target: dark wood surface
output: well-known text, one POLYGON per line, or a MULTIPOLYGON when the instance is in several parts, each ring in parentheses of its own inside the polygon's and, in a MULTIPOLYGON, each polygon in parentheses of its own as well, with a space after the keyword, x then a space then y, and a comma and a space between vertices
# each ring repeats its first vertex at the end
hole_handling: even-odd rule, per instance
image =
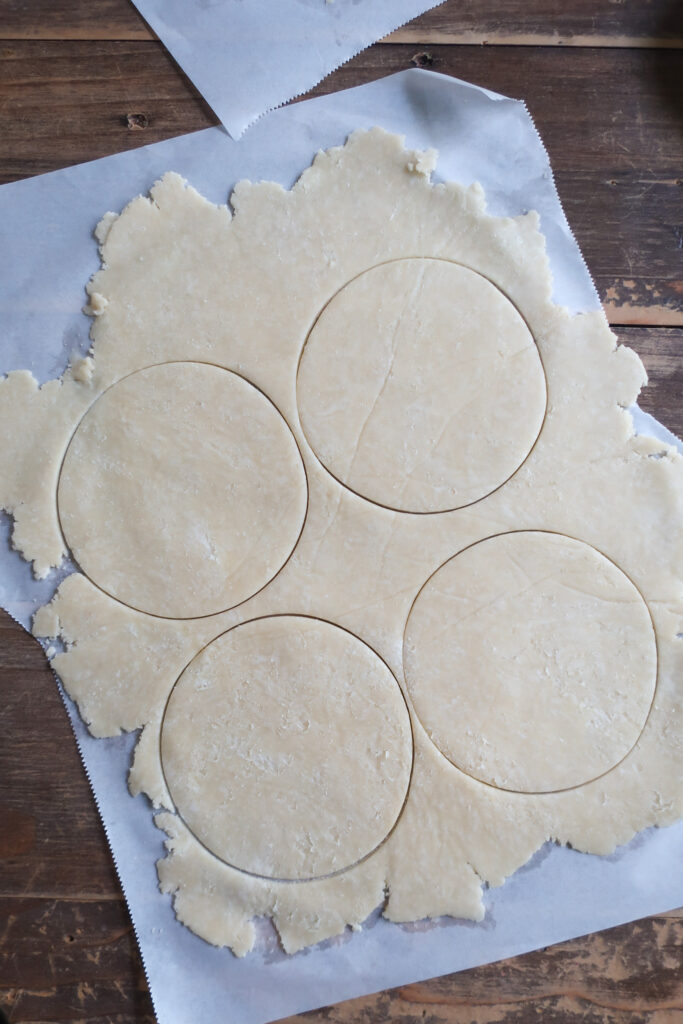
MULTIPOLYGON (((680 29, 680 4, 675 0, 573 0, 564 4, 553 0, 534 0, 533 4, 518 0, 479 0, 475 3, 451 0, 428 11, 393 33, 384 41, 469 43, 495 45, 545 45, 642 47, 647 46, 683 47, 680 29)), ((156 37, 134 7, 123 0, 60 0, 4 0, 2 37, 6 39, 84 39, 149 40, 156 37)))
MULTIPOLYGON (((548 148, 562 199, 615 330, 642 356, 651 378, 640 404, 683 435, 683 84, 680 4, 662 0, 537 0, 450 0, 369 49, 325 80, 314 92, 329 92, 419 64, 525 99, 548 148)), ((0 612, 0 1005, 12 1023, 140 1024, 154 1019, 132 929, 85 776, 49 669, 39 645, 0 612)), ((215 117, 127 0, 0 0, 0 181, 9 181, 215 124, 215 117)), ((674 1024, 683 1020, 683 913, 674 911, 500 963, 315 1011, 291 1021, 425 1024, 576 1024, 674 1024)))

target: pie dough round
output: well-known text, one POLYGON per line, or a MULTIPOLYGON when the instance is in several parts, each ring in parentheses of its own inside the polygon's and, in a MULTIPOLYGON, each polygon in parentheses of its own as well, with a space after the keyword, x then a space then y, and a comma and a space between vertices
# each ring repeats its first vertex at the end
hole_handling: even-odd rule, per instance
POLYGON ((232 629, 207 646, 180 675, 167 704, 161 735, 161 754, 165 778, 176 809, 196 837, 221 860, 244 871, 271 878, 299 880, 341 872, 370 854, 392 831, 405 801, 412 767, 412 734, 407 707, 397 682, 385 663, 358 637, 326 621, 285 614, 249 621, 232 629))
POLYGON ((334 477, 361 496, 395 510, 424 513, 451 510, 474 503, 502 485, 521 466, 539 435, 546 410, 546 382, 539 353, 528 327, 509 299, 483 275, 447 260, 412 258, 389 262, 364 272, 340 290, 323 309, 305 343, 298 374, 298 400, 302 427, 315 454, 334 477))
POLYGON ((193 362, 174 362, 145 368, 116 383, 92 405, 76 429, 63 461, 58 490, 59 515, 66 541, 83 572, 107 594, 136 609, 163 617, 192 618, 210 615, 240 603, 261 589, 278 572, 293 550, 302 529, 307 503, 306 477, 298 447, 283 417, 263 394, 239 375, 217 366, 193 362))
POLYGON ((652 703, 657 675, 657 651, 650 614, 638 590, 620 569, 591 546, 565 536, 533 531, 495 535, 464 550, 440 567, 426 583, 412 607, 405 634, 404 659, 407 686, 421 721, 438 749, 457 767, 480 781, 508 790, 539 794, 580 786, 608 771, 626 756, 640 736, 652 703))

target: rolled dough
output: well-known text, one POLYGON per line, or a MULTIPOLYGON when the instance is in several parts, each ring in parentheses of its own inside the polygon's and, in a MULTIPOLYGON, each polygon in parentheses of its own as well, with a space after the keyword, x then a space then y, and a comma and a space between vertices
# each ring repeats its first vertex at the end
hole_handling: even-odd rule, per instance
MULTIPOLYGON (((229 571, 237 522, 247 552, 240 589, 201 558, 185 571, 171 532, 163 594, 147 570, 144 544, 160 542, 148 528, 135 549, 129 523, 113 522, 121 546, 96 587, 82 572, 71 575, 33 622, 37 635, 59 635, 67 646, 52 662, 95 735, 141 728, 129 784, 156 803, 169 848, 157 871, 180 919, 205 939, 244 955, 254 944, 253 916, 271 916, 289 953, 361 923, 377 905, 394 922, 443 915, 482 918, 481 884, 499 885, 548 839, 605 854, 646 826, 673 823, 683 812, 682 678, 683 478, 679 454, 651 438, 635 437, 628 411, 646 377, 637 356, 615 340, 601 312, 572 316, 552 303, 550 273, 536 214, 511 219, 488 216, 481 188, 430 182, 434 156, 407 150, 400 138, 376 129, 319 155, 290 191, 271 183, 239 183, 228 207, 211 205, 172 173, 98 228, 103 264, 88 286, 94 314, 92 365, 39 388, 29 373, 14 373, 0 383, 0 503, 15 514, 15 543, 43 574, 65 550, 55 503, 57 478, 71 435, 77 433, 62 474, 60 510, 65 519, 73 479, 67 537, 94 580, 108 506, 88 479, 93 471, 106 494, 112 480, 88 439, 106 405, 148 374, 170 373, 178 390, 201 507, 192 506, 176 479, 157 491, 154 508, 184 530, 197 520, 209 523, 229 571), (263 472, 244 476, 250 515, 228 517, 222 473, 227 451, 255 459, 263 472), (288 670, 270 659, 274 639, 251 624, 275 616, 329 622, 308 646, 298 629, 282 636, 288 670), (144 368, 179 361, 208 364, 217 391, 193 430, 196 389, 175 371, 144 368), (221 419, 236 388, 261 420, 256 430, 221 419), (401 806, 411 753, 391 672, 403 693, 411 718, 413 759, 407 798, 401 806), (297 543, 306 490, 294 447, 299 446, 309 487, 305 525, 297 543), (292 876, 326 872, 306 882, 258 877, 254 870, 292 876), (318 820, 310 813, 317 787, 330 786, 318 820), (247 692, 255 696, 253 746, 244 739, 250 732, 247 692), (224 607, 244 602, 213 617, 170 619, 224 607), (208 691, 189 692, 209 664, 208 691), (214 720, 226 723, 215 749, 209 739, 214 720), (334 847, 339 814, 351 829, 334 847), (307 828, 313 840, 307 852, 296 844, 307 828), (117 600, 103 592, 117 571, 117 600), (376 762, 383 735, 390 758, 376 762), (268 489, 262 508, 251 487, 268 489), (75 502, 89 502, 88 525, 75 502), (470 392, 469 416, 457 408, 470 392)), ((142 430, 135 479, 153 479, 156 444, 175 474, 173 450, 142 430)), ((152 389, 140 396, 143 420, 159 415, 152 389)))

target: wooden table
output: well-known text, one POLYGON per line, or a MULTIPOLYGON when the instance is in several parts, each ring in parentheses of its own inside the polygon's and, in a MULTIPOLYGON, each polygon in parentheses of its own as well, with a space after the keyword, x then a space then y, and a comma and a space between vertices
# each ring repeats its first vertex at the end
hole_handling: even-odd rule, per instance
MULTIPOLYGON (((651 378, 640 404, 683 435, 683 117, 682 30, 676 19, 677 0, 450 0, 349 62, 314 90, 315 95, 359 84, 417 64, 526 99, 549 151, 563 203, 612 322, 622 340, 640 352, 651 378)), ((5 615, 0 615, 0 704, 3 728, 0 754, 0 1002, 11 1022, 151 1022, 154 1018, 132 929, 88 785, 49 669, 40 647, 5 615)), ((0 0, 0 182, 12 180, 216 124, 214 115, 126 0, 0 0)), ((542 1021, 546 1024, 683 1021, 682 911, 657 916, 500 963, 357 1000, 294 1018, 290 1021, 451 1024, 542 1021)), ((187 1007, 187 1023, 201 1024, 187 1007)))

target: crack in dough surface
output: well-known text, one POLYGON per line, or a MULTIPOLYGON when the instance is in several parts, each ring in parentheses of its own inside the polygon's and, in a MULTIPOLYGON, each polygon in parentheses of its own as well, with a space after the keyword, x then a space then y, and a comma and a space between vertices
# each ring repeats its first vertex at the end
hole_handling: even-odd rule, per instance
POLYGON ((484 277, 463 266, 436 259, 405 259, 374 267, 347 284, 327 303, 309 334, 298 372, 299 411, 306 436, 322 463, 338 480, 368 499, 399 511, 440 512, 472 504, 503 484, 521 465, 538 437, 545 413, 546 387, 541 361, 530 331, 510 301, 484 277))
POLYGON ((329 623, 299 616, 277 616, 243 623, 208 645, 183 672, 170 695, 161 732, 161 757, 170 794, 185 822, 204 845, 227 864, 270 878, 302 880, 341 871, 370 854, 394 827, 406 796, 412 762, 412 741, 409 714, 397 682, 383 661, 356 637, 329 623))
POLYGON ((240 376, 215 366, 194 362, 177 362, 153 366, 128 376, 101 395, 80 422, 69 445, 60 474, 58 500, 60 520, 68 545, 81 568, 100 589, 133 608, 167 618, 195 618, 220 612, 251 597, 277 573, 292 552, 304 522, 307 490, 305 474, 297 446, 282 416, 260 392, 240 376))
POLYGON ((590 546, 566 537, 537 531, 498 535, 467 548, 438 569, 418 595, 405 628, 404 661, 407 686, 420 719, 436 746, 453 764, 482 782, 505 789, 530 793, 550 792, 579 786, 607 772, 631 750, 643 730, 655 691, 658 654, 650 615, 640 593, 617 567, 590 546))

